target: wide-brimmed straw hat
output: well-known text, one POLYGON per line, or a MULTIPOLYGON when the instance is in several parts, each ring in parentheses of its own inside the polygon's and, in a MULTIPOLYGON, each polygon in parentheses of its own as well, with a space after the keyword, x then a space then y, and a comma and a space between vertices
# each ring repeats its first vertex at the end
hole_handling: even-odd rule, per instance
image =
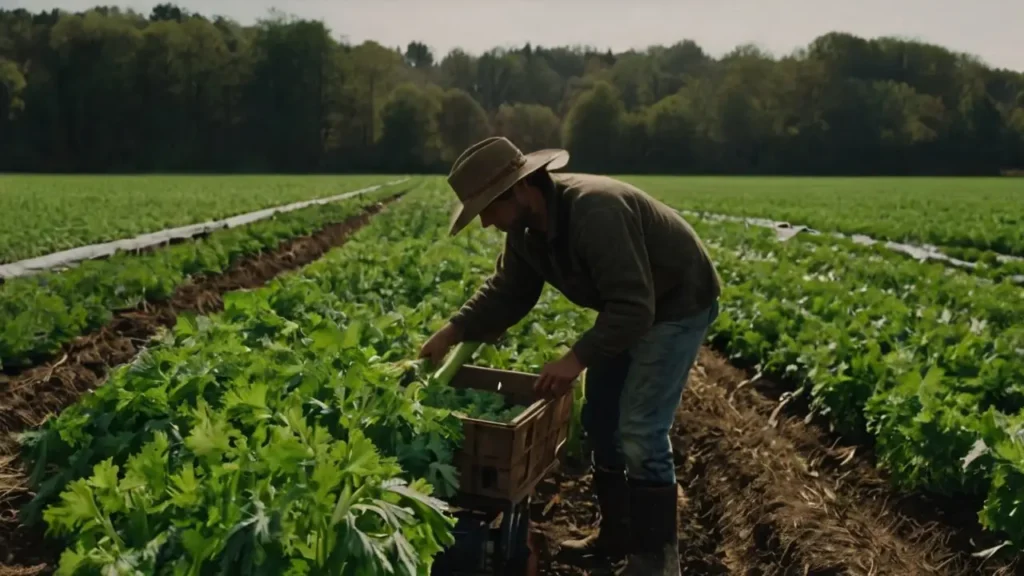
POLYGON ((569 153, 562 149, 547 149, 525 154, 505 137, 491 137, 471 146, 455 161, 448 177, 448 183, 455 192, 462 204, 452 217, 449 233, 454 236, 463 229, 490 204, 513 185, 538 169, 558 170, 568 163, 569 153))

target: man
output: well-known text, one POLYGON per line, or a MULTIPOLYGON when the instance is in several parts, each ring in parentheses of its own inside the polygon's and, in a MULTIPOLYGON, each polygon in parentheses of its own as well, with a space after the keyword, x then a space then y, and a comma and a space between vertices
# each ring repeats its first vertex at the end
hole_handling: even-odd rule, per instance
POLYGON ((493 226, 506 233, 505 246, 492 276, 447 324, 423 345, 420 355, 438 362, 460 341, 489 341, 520 321, 536 303, 547 281, 576 304, 599 311, 595 325, 583 334, 566 355, 544 367, 535 386, 542 395, 555 396, 566 393, 584 369, 588 370, 582 423, 593 446, 594 480, 602 518, 598 533, 592 538, 562 543, 569 550, 600 554, 612 561, 628 554, 626 575, 679 575, 676 527, 677 490, 669 433, 689 371, 708 329, 718 313, 719 277, 695 231, 673 210, 626 183, 602 176, 549 173, 567 165, 568 153, 563 150, 543 150, 525 155, 505 138, 489 138, 469 148, 457 159, 447 180, 462 202, 449 231, 454 236, 479 215, 484 227, 493 226))

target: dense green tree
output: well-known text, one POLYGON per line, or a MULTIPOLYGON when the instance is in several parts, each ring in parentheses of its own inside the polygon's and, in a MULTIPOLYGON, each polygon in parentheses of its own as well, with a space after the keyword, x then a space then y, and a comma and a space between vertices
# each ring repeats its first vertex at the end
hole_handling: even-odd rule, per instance
POLYGON ((350 54, 352 67, 350 82, 348 86, 352 93, 354 105, 351 120, 361 136, 358 146, 363 151, 372 150, 380 136, 380 108, 388 98, 398 79, 398 71, 402 63, 401 55, 385 48, 376 42, 368 41, 353 49, 350 54))
POLYGON ((527 88, 526 79, 525 58, 515 52, 508 52, 501 50, 493 50, 480 57, 476 64, 476 88, 478 97, 482 105, 487 109, 495 109, 504 103, 526 101, 527 88))
POLYGON ((645 120, 645 133, 647 144, 647 163, 653 166, 671 166, 674 172, 687 172, 695 170, 695 160, 694 151, 696 143, 696 127, 692 113, 685 98, 679 93, 659 101, 648 110, 645 120))
POLYGON ((408 44, 404 57, 406 64, 417 69, 429 69, 433 67, 434 63, 434 56, 432 51, 428 46, 421 42, 412 42, 408 44))
POLYGON ((622 134, 626 111, 620 96, 614 87, 601 80, 590 90, 580 96, 567 115, 563 128, 563 142, 572 155, 577 166, 584 170, 597 171, 606 170, 610 168, 619 169, 622 163, 616 156, 619 146, 619 138, 622 134))
POLYGON ((441 104, 430 92, 412 84, 399 85, 393 92, 381 110, 382 126, 382 135, 378 145, 380 161, 379 165, 383 170, 402 172, 413 172, 424 168, 435 169, 440 158, 442 145, 438 129, 438 117, 441 111, 441 104))
POLYGON ((14 120, 16 114, 24 108, 24 103, 21 99, 21 94, 26 85, 24 77, 15 63, 0 57, 0 122, 14 120))
POLYGON ((475 59, 460 49, 455 49, 448 53, 443 59, 439 65, 440 78, 444 85, 461 90, 473 96, 478 99, 477 78, 477 65, 475 59))
POLYGON ((357 45, 342 42, 321 22, 276 15, 247 26, 162 3, 146 14, 104 6, 83 12, 0 10, 0 170, 50 172, 216 171, 296 172, 393 170, 442 172, 468 145, 493 133, 506 135, 527 151, 563 145, 574 154, 573 169, 607 172, 857 174, 988 174, 1024 169, 1024 73, 987 67, 975 57, 930 44, 895 38, 868 39, 841 32, 824 33, 802 50, 777 58, 746 45, 716 59, 691 40, 620 53, 573 46, 499 47, 477 56, 458 49, 439 55, 421 41, 392 49, 370 40, 357 45))
POLYGON ((152 11, 150 16, 150 20, 155 22, 160 21, 174 21, 179 23, 184 19, 189 17, 188 12, 175 5, 164 3, 155 6, 152 11))
POLYGON ((454 162, 463 151, 473 144, 491 135, 492 128, 486 112, 480 104, 474 100, 470 94, 458 88, 451 88, 442 95, 440 113, 438 120, 438 128, 442 147, 441 160, 446 163, 454 162))
POLYGON ((495 130, 497 134, 507 137, 523 150, 529 152, 547 148, 554 148, 561 145, 561 127, 559 118, 550 108, 537 104, 502 104, 495 115, 495 130))

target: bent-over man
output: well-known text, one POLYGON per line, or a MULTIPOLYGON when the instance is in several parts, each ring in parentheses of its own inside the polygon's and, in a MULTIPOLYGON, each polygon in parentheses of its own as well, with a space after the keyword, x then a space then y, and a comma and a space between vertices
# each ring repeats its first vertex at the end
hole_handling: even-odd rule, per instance
POLYGON ((561 543, 565 550, 600 554, 612 561, 628 556, 625 575, 680 575, 677 547, 677 487, 669 434, 687 377, 709 327, 718 314, 720 279, 697 233, 676 212, 635 187, 608 177, 580 174, 551 174, 568 163, 568 152, 556 149, 524 154, 506 138, 488 138, 467 149, 453 165, 448 181, 462 204, 450 228, 454 236, 479 215, 483 227, 494 226, 506 234, 504 250, 497 261, 495 272, 466 304, 422 346, 421 355, 440 363, 451 347, 462 341, 491 341, 521 320, 535 305, 547 281, 575 304, 598 311, 597 320, 562 358, 543 367, 535 387, 549 397, 567 393, 584 368, 587 372, 582 423, 593 448, 594 482, 602 519, 597 533, 589 538, 561 543))

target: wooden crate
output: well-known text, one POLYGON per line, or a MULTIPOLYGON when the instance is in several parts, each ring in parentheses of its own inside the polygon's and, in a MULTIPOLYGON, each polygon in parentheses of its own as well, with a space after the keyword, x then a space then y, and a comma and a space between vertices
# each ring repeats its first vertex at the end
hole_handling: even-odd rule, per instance
POLYGON ((532 389, 538 375, 466 365, 462 367, 452 380, 451 385, 457 388, 471 388, 494 391, 503 394, 512 404, 528 406, 526 410, 508 424, 463 417, 464 440, 453 461, 459 471, 461 492, 466 496, 489 498, 518 502, 530 494, 538 482, 556 466, 567 439, 572 412, 573 396, 571 392, 553 400, 539 399, 532 389))

